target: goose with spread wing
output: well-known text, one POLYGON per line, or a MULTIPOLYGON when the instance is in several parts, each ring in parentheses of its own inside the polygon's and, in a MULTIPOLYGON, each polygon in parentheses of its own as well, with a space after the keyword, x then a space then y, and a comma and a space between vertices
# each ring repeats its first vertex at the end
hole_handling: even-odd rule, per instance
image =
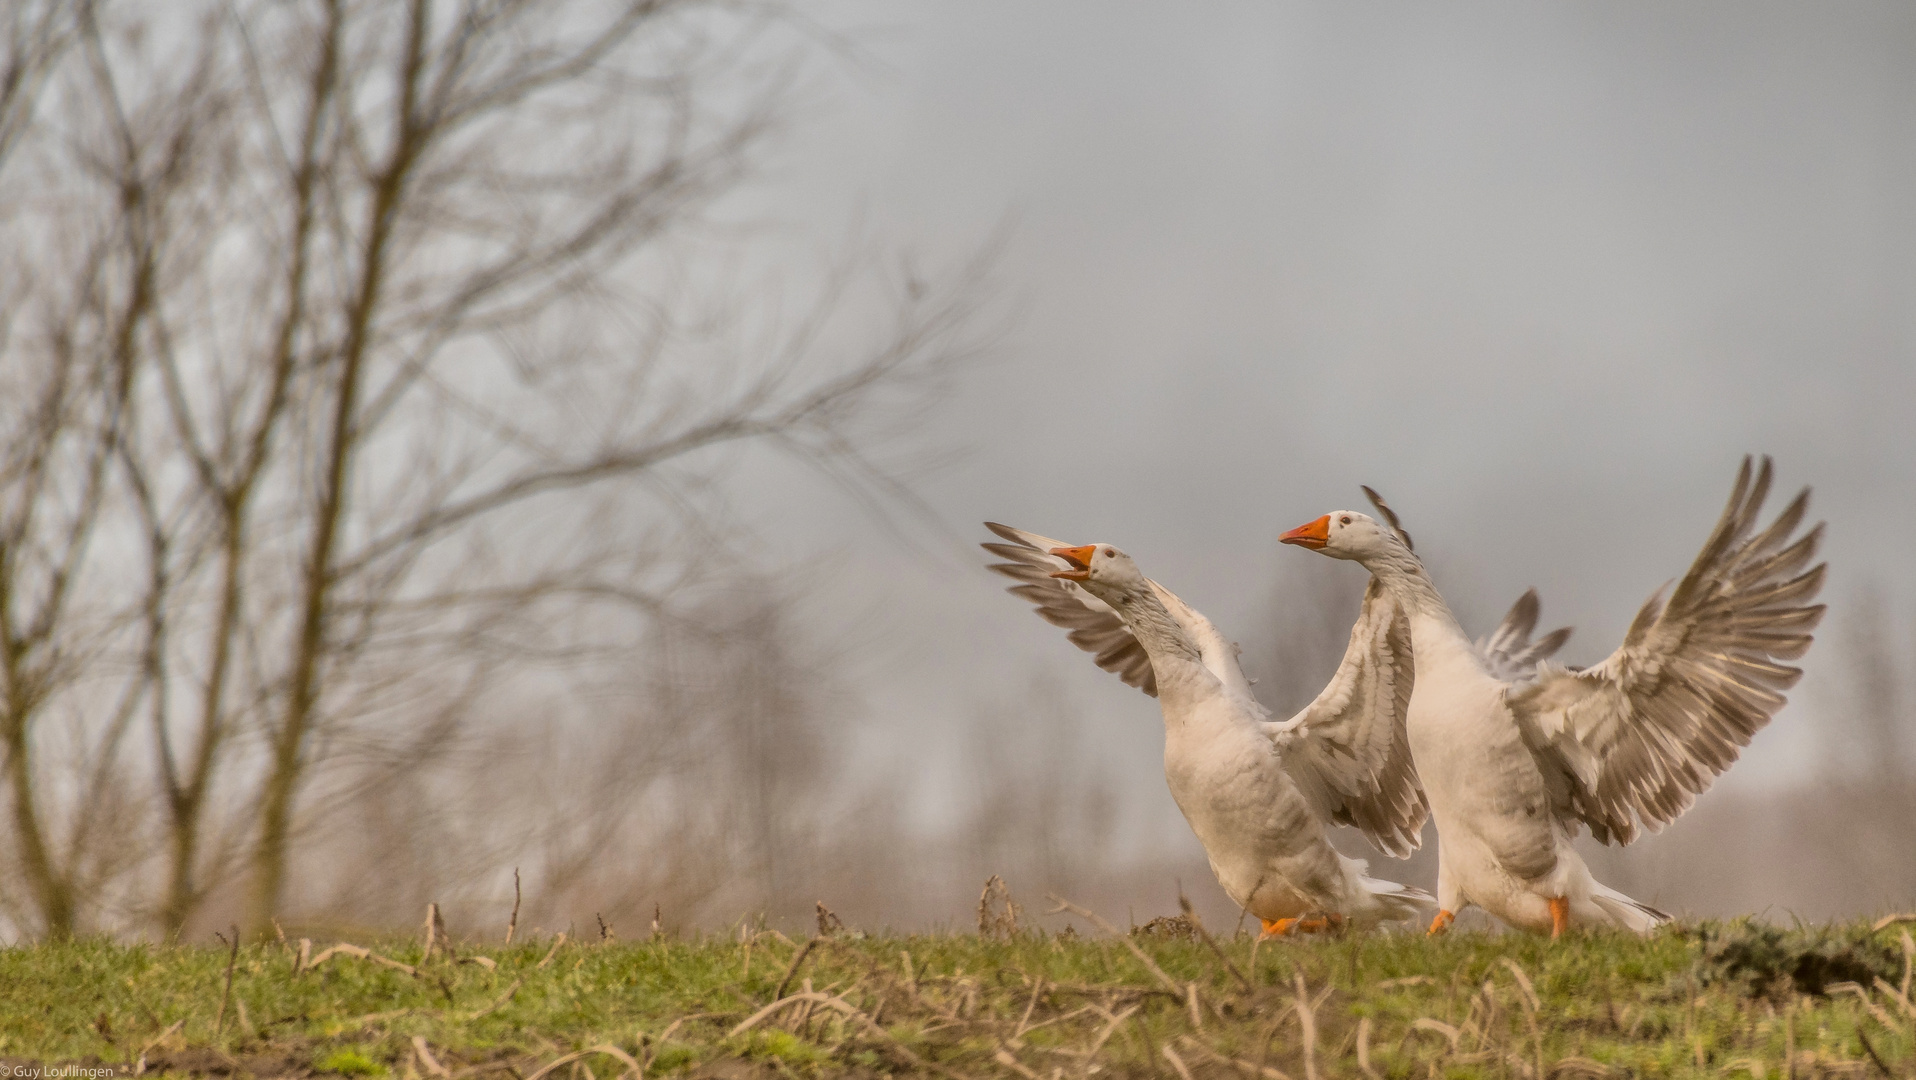
POLYGON ((1342 667, 1327 691, 1288 724, 1272 724, 1239 667, 1236 647, 1199 613, 1140 572, 1130 556, 1108 544, 1074 546, 995 523, 986 525, 1010 543, 982 545, 1007 561, 991 568, 1021 582, 1009 590, 1034 602, 1045 619, 1069 629, 1071 641, 1094 654, 1098 664, 1159 700, 1166 733, 1164 760, 1169 790, 1197 835, 1225 892, 1275 935, 1345 922, 1359 927, 1416 916, 1435 901, 1423 890, 1365 876, 1366 863, 1340 855, 1325 837, 1325 819, 1349 821, 1387 851, 1406 853, 1415 847, 1428 812, 1402 736, 1401 713, 1409 698, 1408 638, 1391 605, 1368 598, 1342 667), (1292 749, 1277 752, 1275 739, 1292 749))
POLYGON ((1730 765, 1779 708, 1802 672, 1784 662, 1804 655, 1824 607, 1810 603, 1822 586, 1826 564, 1812 566, 1823 525, 1797 536, 1807 508, 1807 487, 1764 529, 1756 526, 1774 474, 1768 457, 1755 472, 1746 457, 1727 506, 1705 545, 1666 602, 1660 589, 1639 611, 1621 646, 1600 665, 1581 670, 1545 663, 1524 678, 1488 666, 1470 643, 1382 500, 1366 489, 1390 527, 1354 510, 1333 512, 1282 535, 1283 542, 1363 564, 1408 618, 1416 671, 1406 728, 1414 763, 1425 787, 1439 834, 1438 933, 1469 903, 1513 925, 1557 936, 1570 926, 1605 925, 1646 932, 1669 917, 1596 881, 1570 842, 1581 826, 1601 842, 1625 844, 1676 819, 1730 765))
MULTIPOLYGON (((1074 546, 1000 524, 986 525, 1008 543, 986 543, 986 550, 1006 560, 991 567, 1021 583, 1008 590, 1034 603, 1041 617, 1070 631, 1069 639, 1126 682, 1159 699, 1166 729, 1165 766, 1170 791, 1201 841, 1226 892, 1273 933, 1286 933, 1308 914, 1330 923, 1346 918, 1361 925, 1411 917, 1432 899, 1420 890, 1368 877, 1365 862, 1341 856, 1324 837, 1325 821, 1356 826, 1380 850, 1402 857, 1417 847, 1428 810, 1411 764, 1402 722, 1412 686, 1407 623, 1378 587, 1367 592, 1342 663, 1325 691, 1288 722, 1272 723, 1237 664, 1237 649, 1205 617, 1137 570, 1134 560, 1110 545, 1074 546)), ((1531 643, 1536 611, 1535 595, 1525 595, 1490 644, 1496 664, 1520 669, 1555 650, 1567 631, 1531 643)))

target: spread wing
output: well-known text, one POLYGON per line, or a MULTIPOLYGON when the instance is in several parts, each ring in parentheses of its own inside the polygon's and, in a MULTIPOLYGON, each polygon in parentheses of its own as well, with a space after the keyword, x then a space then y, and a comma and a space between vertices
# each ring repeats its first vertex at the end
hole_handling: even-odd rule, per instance
POLYGON ((1802 671, 1781 662, 1804 655, 1825 608, 1810 603, 1823 585, 1826 563, 1804 569, 1815 556, 1823 525, 1792 539, 1807 509, 1807 487, 1765 530, 1754 529, 1772 478, 1771 461, 1765 457, 1752 483, 1751 461, 1745 458, 1726 510, 1696 560, 1665 603, 1660 590, 1640 610, 1620 647, 1600 665, 1578 672, 1544 663, 1534 684, 1511 689, 1506 700, 1537 757, 1554 775, 1562 810, 1585 822, 1599 841, 1630 843, 1644 826, 1654 831, 1678 817, 1720 775, 1780 707, 1802 671))
POLYGON ((1155 675, 1148 655, 1114 610, 1072 581, 1049 577, 1051 572, 1070 568, 1063 560, 1046 553, 1052 548, 1070 546, 1063 542, 988 521, 986 527, 1009 543, 983 543, 983 549, 1006 560, 988 567, 1020 583, 1006 590, 1035 604, 1039 617, 1068 630, 1067 639, 1093 656, 1096 664, 1152 697, 1157 695, 1155 675))
POLYGON ((1410 756, 1404 722, 1413 687, 1414 673, 1408 620, 1374 577, 1367 589, 1343 660, 1332 679, 1315 700, 1286 722, 1267 725, 1294 782, 1323 818, 1358 828, 1378 849, 1401 858, 1419 847, 1428 804, 1410 756))
POLYGON ((1560 628, 1533 642, 1531 638, 1539 615, 1540 605, 1535 588, 1526 591, 1512 607, 1496 630, 1476 644, 1478 650, 1492 676, 1504 682, 1524 682, 1533 677, 1539 663, 1556 653, 1571 636, 1571 627, 1560 628))

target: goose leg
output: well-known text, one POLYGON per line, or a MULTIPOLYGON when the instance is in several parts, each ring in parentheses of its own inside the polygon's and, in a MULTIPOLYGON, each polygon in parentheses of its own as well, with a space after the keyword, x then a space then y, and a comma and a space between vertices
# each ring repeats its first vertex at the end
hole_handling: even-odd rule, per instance
POLYGON ((1465 901, 1448 870, 1444 850, 1440 837, 1438 851, 1439 861, 1437 898, 1439 910, 1427 930, 1427 936, 1434 936, 1444 933, 1454 921, 1456 912, 1463 908, 1465 901))
POLYGON ((1265 937, 1290 936, 1300 933, 1337 931, 1343 929, 1346 920, 1343 915, 1336 913, 1329 913, 1316 917, 1284 918, 1276 920, 1262 920, 1265 937))
POLYGON ((1552 921, 1551 940, 1557 940, 1568 927, 1570 904, 1567 897, 1556 897, 1547 899, 1552 921))

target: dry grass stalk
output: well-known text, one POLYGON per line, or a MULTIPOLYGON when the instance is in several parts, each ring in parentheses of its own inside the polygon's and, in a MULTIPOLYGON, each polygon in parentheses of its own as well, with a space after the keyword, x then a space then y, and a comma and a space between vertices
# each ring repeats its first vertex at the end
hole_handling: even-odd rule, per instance
POLYGON ((1141 1010, 1141 1005, 1132 1005, 1115 1014, 1104 1011, 1108 1019, 1107 1024, 1093 1042, 1087 1052, 1087 1056, 1095 1056, 1107 1041, 1120 1029, 1124 1022, 1141 1010))
POLYGON ((1225 968, 1246 992, 1253 989, 1253 984, 1235 965, 1204 926, 1200 917, 1189 900, 1180 889, 1179 902, 1181 910, 1200 938, 1218 958, 1225 968))
POLYGON ((1872 924, 1872 932, 1879 932, 1892 926, 1904 923, 1916 923, 1916 913, 1903 913, 1884 916, 1872 924))
POLYGON ((337 954, 368 960, 415 976, 419 973, 416 967, 383 956, 363 947, 346 943, 338 943, 322 951, 312 958, 311 962, 302 966, 301 971, 316 968, 337 954))
POLYGON ((1905 969, 1901 983, 1901 992, 1904 998, 1909 998, 1912 984, 1912 975, 1916 970, 1916 941, 1908 931, 1902 931, 1900 937, 1905 963, 1905 969))
POLYGON ((1854 982, 1830 983, 1824 987, 1824 993, 1832 997, 1842 993, 1854 994, 1872 1015, 1883 1025, 1893 1030, 1898 1026, 1892 1017, 1873 1001, 1867 989, 1854 982))
POLYGON ((1459 1052, 1462 1033, 1457 1027, 1430 1017, 1423 1017, 1412 1021, 1411 1031, 1428 1031, 1438 1034, 1446 1039, 1452 1054, 1459 1052))
POLYGON ((1916 1020, 1916 1004, 1912 1004, 1911 999, 1879 976, 1873 981, 1876 988, 1896 1002, 1899 1006, 1912 1020, 1916 1020))
POLYGON ((567 934, 560 932, 556 935, 551 947, 546 955, 535 965, 535 969, 542 969, 548 965, 565 942, 567 934))
POLYGON ((1540 1003, 1530 979, 1517 962, 1509 957, 1500 958, 1500 963, 1510 971, 1521 992, 1522 998, 1528 1010, 1533 1013, 1540 1008, 1540 1003))
POLYGON ((1161 1055, 1168 1061, 1179 1076, 1181 1080, 1195 1080, 1190 1070, 1170 1045, 1166 1044, 1161 1049, 1161 1055))
POLYGON ((1793 996, 1785 1009, 1785 1051, 1784 1074, 1787 1080, 1795 1080, 1796 1069, 1795 1010, 1796 1004, 1793 996))
POLYGON ((1319 1080, 1316 1060, 1316 1037, 1315 1012, 1310 1001, 1304 977, 1301 972, 1294 975, 1296 991, 1296 1011, 1300 1028, 1300 1039, 1306 1080, 1319 1080))
POLYGON ((1188 1035, 1179 1037, 1179 1041, 1190 1051, 1207 1061, 1223 1066, 1245 1076, 1260 1077, 1264 1080, 1293 1080, 1288 1074, 1267 1064, 1260 1064, 1224 1055, 1188 1035))
POLYGON ((1069 911, 1091 922, 1101 930, 1120 941, 1160 983, 1171 994, 1180 998, 1184 997, 1183 988, 1173 980, 1127 935, 1121 934, 1109 923, 1091 911, 1074 904, 1054 894, 1047 897, 1059 906, 1050 913, 1055 914, 1061 911, 1069 911))
POLYGON ((494 1002, 472 1014, 469 1019, 475 1020, 491 1014, 504 1007, 514 996, 523 984, 523 979, 515 979, 500 996, 494 1002))
POLYGON ((411 1040, 412 1048, 422 1070, 429 1075, 447 1077, 451 1075, 444 1065, 439 1062, 430 1050, 424 1036, 414 1035, 411 1040))
POLYGON ((443 944, 447 951, 451 952, 451 942, 442 917, 440 909, 436 902, 428 902, 422 936, 424 940, 420 966, 424 966, 431 958, 436 948, 443 944))
MULTIPOLYGON (((1372 1065, 1370 1055, 1370 1041, 1372 1022, 1368 1015, 1360 1018, 1355 1037, 1356 1047, 1356 1058, 1359 1069, 1368 1080, 1381 1080, 1381 1076, 1372 1065)), ((1540 1071, 1538 1080, 1542 1080, 1540 1071)))
POLYGON ((1882 1059, 1868 1038, 1866 1033, 1859 1027, 1856 1031, 1858 1038, 1872 1063, 1887 1080, 1897 1080, 1896 1076, 1882 1059))

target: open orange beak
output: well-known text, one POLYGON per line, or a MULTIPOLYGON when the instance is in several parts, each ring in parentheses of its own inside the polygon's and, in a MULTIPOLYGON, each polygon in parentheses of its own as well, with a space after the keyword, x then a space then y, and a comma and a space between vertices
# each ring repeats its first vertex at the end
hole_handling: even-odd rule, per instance
POLYGON ((1282 543, 1300 546, 1313 550, 1323 549, 1328 543, 1330 518, 1328 514, 1282 534, 1279 538, 1282 543))
POLYGON ((1077 581, 1089 580, 1090 561, 1096 550, 1095 544, 1077 547, 1059 547, 1050 549, 1048 553, 1063 559, 1073 567, 1069 570, 1053 572, 1048 576, 1077 581))

